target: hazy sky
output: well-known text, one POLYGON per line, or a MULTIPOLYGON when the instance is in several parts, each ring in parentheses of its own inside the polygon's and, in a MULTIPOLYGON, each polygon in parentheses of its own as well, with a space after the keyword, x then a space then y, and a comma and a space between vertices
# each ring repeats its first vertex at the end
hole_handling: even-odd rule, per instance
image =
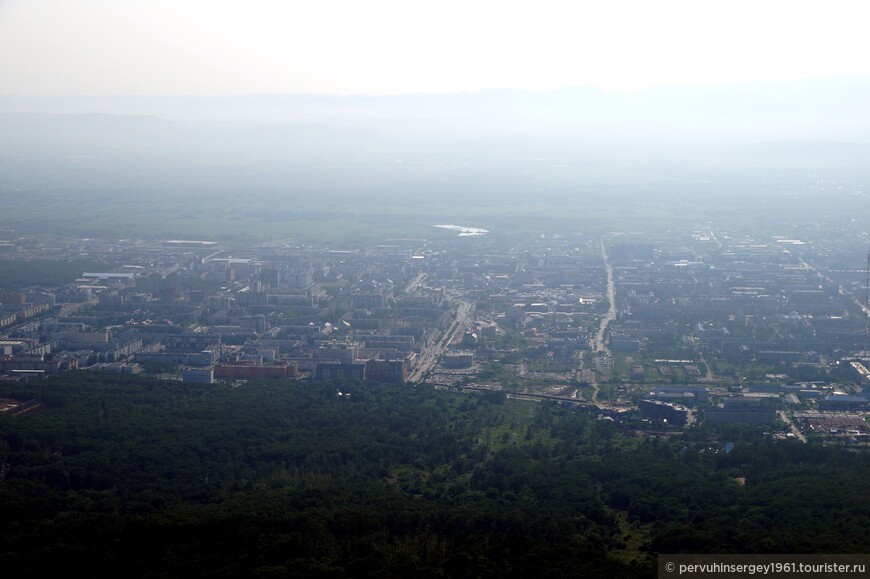
POLYGON ((870 36, 866 32, 868 3, 835 1, 695 0, 497 1, 281 0, 0 0, 0 95, 158 94, 367 93, 447 92, 491 88, 543 89, 590 84, 611 89, 634 89, 663 84, 716 84, 736 81, 777 80, 841 74, 870 74, 870 36))

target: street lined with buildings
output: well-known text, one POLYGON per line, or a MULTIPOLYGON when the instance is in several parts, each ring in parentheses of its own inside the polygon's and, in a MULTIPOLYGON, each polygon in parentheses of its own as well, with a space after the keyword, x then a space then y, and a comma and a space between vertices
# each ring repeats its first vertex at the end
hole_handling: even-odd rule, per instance
POLYGON ((654 238, 616 232, 594 239, 582 235, 542 237, 500 248, 485 236, 403 240, 370 248, 332 248, 276 241, 248 248, 197 240, 53 240, 50 247, 10 242, 9 256, 17 260, 85 254, 108 267, 81 272, 79 279, 61 287, 0 288, 0 322, 6 331, 0 342, 0 371, 6 380, 39 380, 64 371, 145 372, 190 382, 243 384, 247 380, 310 379, 340 383, 401 382, 477 391, 498 391, 532 399, 570 403, 606 414, 619 422, 682 427, 691 423, 781 425, 786 433, 832 437, 860 443, 870 432, 860 421, 789 420, 796 413, 868 412, 869 361, 863 352, 868 316, 856 298, 867 273, 833 264, 824 276, 810 266, 810 249, 792 239, 763 241, 726 235, 705 226, 654 238))

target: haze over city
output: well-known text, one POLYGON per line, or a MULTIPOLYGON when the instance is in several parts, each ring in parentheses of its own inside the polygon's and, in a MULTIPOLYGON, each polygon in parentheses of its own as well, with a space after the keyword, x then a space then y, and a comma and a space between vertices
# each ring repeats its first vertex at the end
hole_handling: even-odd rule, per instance
POLYGON ((870 560, 870 226, 870 39, 861 2, 458 2, 22 0, 0 0, 0 567, 9 576, 168 577, 674 577, 724 568, 774 576, 777 569, 863 578, 870 560))

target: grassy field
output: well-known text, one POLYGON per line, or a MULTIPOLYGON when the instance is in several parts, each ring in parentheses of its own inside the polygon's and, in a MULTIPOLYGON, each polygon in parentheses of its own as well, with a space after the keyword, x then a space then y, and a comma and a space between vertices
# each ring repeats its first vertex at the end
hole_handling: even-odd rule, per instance
POLYGON ((689 202, 665 206, 653 195, 646 200, 620 201, 611 191, 531 192, 526 196, 511 195, 503 199, 471 193, 438 197, 419 193, 379 195, 328 190, 285 193, 224 193, 212 195, 203 192, 153 193, 126 191, 117 193, 61 190, 6 191, 1 191, 6 202, 0 225, 14 230, 92 236, 195 238, 254 242, 269 239, 293 238, 333 243, 351 243, 401 237, 456 236, 453 232, 434 229, 434 224, 455 224, 490 229, 492 237, 507 239, 517 235, 579 233, 592 236, 612 231, 664 231, 672 225, 702 219, 701 207, 689 202))
MULTIPOLYGON (((492 233, 487 237, 508 243, 515 239, 557 234, 579 234, 591 238, 612 232, 642 232, 648 235, 668 237, 675 230, 714 224, 735 234, 754 232, 766 238, 774 234, 793 235, 797 227, 801 236, 820 235, 829 229, 808 228, 807 218, 821 215, 826 222, 840 222, 850 215, 848 207, 832 206, 837 215, 808 211, 810 200, 797 204, 780 197, 753 196, 751 188, 721 195, 686 183, 621 186, 604 184, 556 187, 553 182, 537 189, 534 182, 525 187, 508 182, 503 193, 491 184, 459 183, 444 191, 430 184, 410 182, 406 187, 392 184, 391 188, 359 187, 289 189, 285 190, 225 187, 157 188, 93 189, 53 187, 35 189, 0 187, 0 196, 4 201, 0 228, 11 229, 13 234, 52 233, 87 236, 212 239, 239 243, 291 238, 336 244, 364 243, 393 238, 419 238, 454 237, 455 232, 433 229, 433 224, 453 224, 484 228, 492 233)), ((468 243, 479 243, 481 238, 470 238, 468 243)))
MULTIPOLYGON (((450 207, 399 207, 374 210, 364 206, 352 207, 350 212, 311 215, 304 211, 286 211, 282 217, 257 215, 245 211, 243 207, 208 207, 192 212, 157 204, 144 211, 126 207, 104 208, 91 212, 86 208, 70 211, 58 209, 57 214, 43 215, 39 218, 22 215, 3 224, 12 226, 20 225, 76 235, 94 235, 209 239, 243 241, 259 241, 269 239, 292 238, 334 243, 351 243, 402 237, 454 237, 456 233, 434 229, 432 225, 446 223, 479 227, 489 230, 493 236, 502 238, 522 234, 578 233, 596 235, 615 229, 612 219, 603 211, 572 210, 561 207, 542 208, 536 206, 526 207, 520 204, 498 208, 482 206, 450 207)), ((634 228, 630 221, 624 219, 620 225, 626 229, 634 228)))

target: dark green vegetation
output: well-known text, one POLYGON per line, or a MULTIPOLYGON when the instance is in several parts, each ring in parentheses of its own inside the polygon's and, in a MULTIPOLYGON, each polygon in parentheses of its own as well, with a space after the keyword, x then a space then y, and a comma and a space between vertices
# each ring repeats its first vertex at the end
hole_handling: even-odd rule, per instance
POLYGON ((184 385, 144 378, 72 373, 37 386, 5 386, 0 396, 43 399, 46 408, 26 415, 0 417, 0 566, 12 576, 86 573, 90 576, 159 577, 202 576, 420 576, 568 576, 653 577, 654 552, 870 552, 870 501, 865 490, 870 470, 868 457, 838 449, 766 441, 753 431, 727 433, 737 448, 727 456, 703 433, 646 441, 621 433, 616 425, 557 407, 506 400, 500 395, 462 396, 421 387, 341 385, 352 396, 339 396, 335 385, 308 383, 252 383, 238 388, 184 385))
POLYGON ((6 289, 15 290, 31 286, 56 287, 70 283, 87 271, 100 271, 104 268, 113 267, 99 261, 83 259, 79 260, 0 260, 0 286, 6 289))

